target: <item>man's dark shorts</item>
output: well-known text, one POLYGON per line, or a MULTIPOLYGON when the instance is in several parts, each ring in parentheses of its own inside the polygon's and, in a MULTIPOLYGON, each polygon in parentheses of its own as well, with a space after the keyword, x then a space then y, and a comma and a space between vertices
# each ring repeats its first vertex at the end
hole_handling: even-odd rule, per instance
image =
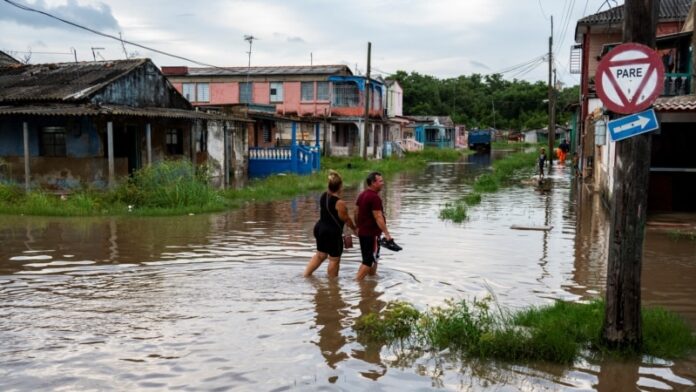
POLYGON ((374 263, 376 263, 379 256, 380 247, 378 237, 374 236, 358 236, 359 240, 362 258, 362 264, 368 267, 372 267, 374 263))

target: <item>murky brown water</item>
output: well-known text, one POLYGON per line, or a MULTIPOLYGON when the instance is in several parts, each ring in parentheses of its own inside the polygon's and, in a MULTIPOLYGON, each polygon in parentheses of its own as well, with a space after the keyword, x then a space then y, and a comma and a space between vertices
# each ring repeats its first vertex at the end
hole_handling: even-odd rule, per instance
MULTIPOLYGON (((516 309, 560 299, 577 300, 599 295, 605 288, 607 222, 587 211, 576 217, 574 204, 580 197, 589 198, 573 189, 567 168, 556 169, 554 191, 544 195, 527 186, 512 187, 485 198, 463 225, 438 220, 440 206, 468 190, 465 181, 488 164, 486 156, 475 156, 470 164, 431 164, 425 172, 388 178, 384 193, 390 230, 405 250, 396 254, 384 250, 378 277, 359 284, 352 280, 359 264, 357 248, 345 253, 338 281, 328 281, 324 265, 311 280, 300 276, 313 251, 312 227, 318 215, 317 194, 285 202, 254 204, 230 213, 167 218, 76 219, 0 217, 0 390, 265 390, 490 390, 695 390, 696 358, 675 362, 647 358, 640 362, 591 362, 583 359, 571 367, 470 362, 444 355, 405 352, 360 341, 351 327, 358 316, 382 308, 388 300, 406 300, 421 308, 441 304, 448 298, 480 298, 491 293, 504 308, 516 309), (550 232, 510 230, 511 225, 554 225, 550 232)), ((647 232, 643 277, 644 303, 663 306, 681 313, 696 329, 696 241, 674 241, 662 232, 647 232)), ((357 190, 350 190, 345 197, 353 201, 357 190)))

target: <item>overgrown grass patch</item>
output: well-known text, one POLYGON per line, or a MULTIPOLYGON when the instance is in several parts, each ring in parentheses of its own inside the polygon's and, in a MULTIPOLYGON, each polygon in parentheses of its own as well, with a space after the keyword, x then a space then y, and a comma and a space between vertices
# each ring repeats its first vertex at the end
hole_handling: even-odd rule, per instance
POLYGON ((401 302, 393 306, 387 306, 388 311, 364 316, 356 322, 356 330, 365 337, 388 344, 408 342, 414 350, 438 350, 449 349, 465 357, 514 361, 525 360, 546 361, 569 364, 576 360, 581 352, 589 352, 595 355, 647 355, 667 359, 684 358, 696 348, 696 339, 687 323, 675 314, 659 308, 644 308, 642 312, 643 344, 640 352, 614 351, 603 344, 601 337, 604 309, 604 301, 594 301, 586 304, 559 302, 549 306, 537 307, 513 313, 507 313, 493 307, 490 299, 470 301, 448 301, 444 307, 431 308, 424 312, 418 312, 413 306, 401 302), (398 313, 392 309, 402 309, 398 313))
POLYGON ((427 149, 421 152, 409 153, 402 159, 394 157, 381 160, 363 160, 357 157, 344 158, 322 157, 322 171, 307 176, 289 175, 276 175, 250 181, 241 189, 218 190, 209 186, 206 167, 197 167, 185 160, 164 161, 142 169, 112 190, 77 189, 72 192, 66 199, 39 189, 25 194, 22 188, 15 185, 0 184, 0 214, 16 214, 62 216, 117 215, 131 214, 149 216, 179 215, 220 211, 238 207, 249 201, 266 201, 284 199, 314 191, 326 189, 328 169, 339 170, 347 187, 356 186, 372 171, 378 171, 387 176, 400 171, 421 169, 430 161, 456 161, 464 155, 465 151, 450 149, 427 149))

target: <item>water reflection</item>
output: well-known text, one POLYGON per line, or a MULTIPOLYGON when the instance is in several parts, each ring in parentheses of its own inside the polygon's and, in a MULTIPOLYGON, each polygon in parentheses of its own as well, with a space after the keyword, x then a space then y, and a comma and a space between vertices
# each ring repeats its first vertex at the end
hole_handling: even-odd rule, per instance
MULTIPOLYGON (((353 349, 352 357, 359 359, 369 364, 376 365, 359 372, 367 379, 376 380, 385 375, 388 370, 381 358, 381 350, 383 345, 359 335, 357 341, 363 347, 353 349)), ((374 278, 368 278, 358 283, 360 295, 360 300, 357 306, 360 313, 360 317, 373 313, 378 313, 385 307, 386 302, 380 299, 383 293, 376 290, 378 284, 378 280, 374 278)))
MULTIPOLYGON (((485 164, 500 155, 494 151, 492 155, 472 155, 464 162, 431 165, 422 172, 387 176, 383 194, 390 231, 404 248, 401 253, 384 252, 377 278, 358 283, 352 280, 360 262, 356 248, 343 253, 340 279, 328 280, 322 272, 310 281, 301 277, 304 266, 315 250, 312 228, 318 216, 318 193, 280 202, 254 203, 226 213, 164 218, 61 219, 57 218, 1 217, 0 228, 0 390, 81 389, 229 389, 237 387, 258 390, 290 389, 401 390, 408 389, 493 390, 687 390, 695 388, 696 359, 668 362, 650 357, 631 363, 583 358, 571 366, 519 365, 463 360, 454 353, 433 353, 379 345, 358 337, 352 327, 359 316, 381 310, 389 300, 406 300, 421 309, 442 304, 447 299, 478 299, 492 292, 501 308, 513 310, 558 301, 594 298, 604 292, 608 230, 600 198, 586 187, 571 185, 569 169, 558 165, 552 172, 553 190, 544 194, 525 182, 533 173, 522 173, 517 182, 500 192, 486 195, 480 205, 469 209, 469 220, 459 225, 437 219, 441 206, 471 191, 471 178, 490 169, 485 164), (549 231, 515 231, 510 225, 553 226, 549 231)), ((696 241, 673 241, 666 232, 647 230, 643 266, 643 301, 679 312, 696 328, 696 241)), ((359 189, 347 189, 345 197, 351 210, 359 189)))
MULTIPOLYGON (((341 286, 338 279, 331 279, 325 280, 314 277, 308 278, 316 289, 316 294, 314 300, 316 312, 315 321, 318 332, 318 340, 317 344, 327 364, 331 369, 335 369, 338 363, 345 360, 349 357, 347 353, 342 350, 348 341, 342 332, 345 327, 346 319, 349 313, 349 305, 343 299, 341 293, 341 286)), ((330 382, 335 382, 335 376, 331 377, 330 382)))

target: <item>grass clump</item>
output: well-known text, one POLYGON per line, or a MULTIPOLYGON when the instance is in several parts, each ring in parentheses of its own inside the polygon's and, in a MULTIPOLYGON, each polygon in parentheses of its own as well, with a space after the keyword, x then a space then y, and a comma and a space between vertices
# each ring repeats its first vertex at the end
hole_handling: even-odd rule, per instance
POLYGON ((692 231, 673 230, 668 232, 668 237, 673 240, 675 241, 684 240, 696 241, 696 232, 692 231))
POLYGON ((379 313, 372 313, 364 316, 356 321, 355 328, 358 332, 379 340, 396 341, 411 338, 417 322, 421 316, 420 312, 411 305, 407 303, 398 301, 388 303, 384 310, 379 313))
POLYGON ((468 194, 463 198, 463 199, 466 204, 470 206, 472 206, 477 205, 481 203, 482 197, 480 193, 473 192, 468 194))
POLYGON ((397 334, 400 342, 410 342, 414 349, 444 350, 449 349, 467 357, 513 361, 518 360, 537 360, 568 364, 576 360, 580 353, 588 350, 595 355, 647 355, 668 359, 683 358, 696 348, 696 339, 687 323, 675 314, 659 308, 644 308, 642 312, 643 328, 643 343, 640 352, 629 352, 612 349, 603 343, 601 336, 604 313, 604 301, 594 301, 586 304, 559 302, 549 306, 533 308, 509 314, 493 310, 489 298, 470 302, 448 300, 445 306, 433 308, 420 314, 408 304, 398 303, 399 309, 413 309, 413 312, 383 312, 379 315, 371 314, 359 319, 355 326, 358 332, 368 337, 388 344, 395 343, 397 334), (409 326, 398 329, 398 334, 390 332, 394 326, 409 326))
POLYGON ((440 219, 445 220, 450 220, 456 223, 460 223, 464 221, 467 217, 467 210, 466 205, 460 201, 456 201, 452 203, 446 203, 444 208, 440 211, 439 215, 440 219))

